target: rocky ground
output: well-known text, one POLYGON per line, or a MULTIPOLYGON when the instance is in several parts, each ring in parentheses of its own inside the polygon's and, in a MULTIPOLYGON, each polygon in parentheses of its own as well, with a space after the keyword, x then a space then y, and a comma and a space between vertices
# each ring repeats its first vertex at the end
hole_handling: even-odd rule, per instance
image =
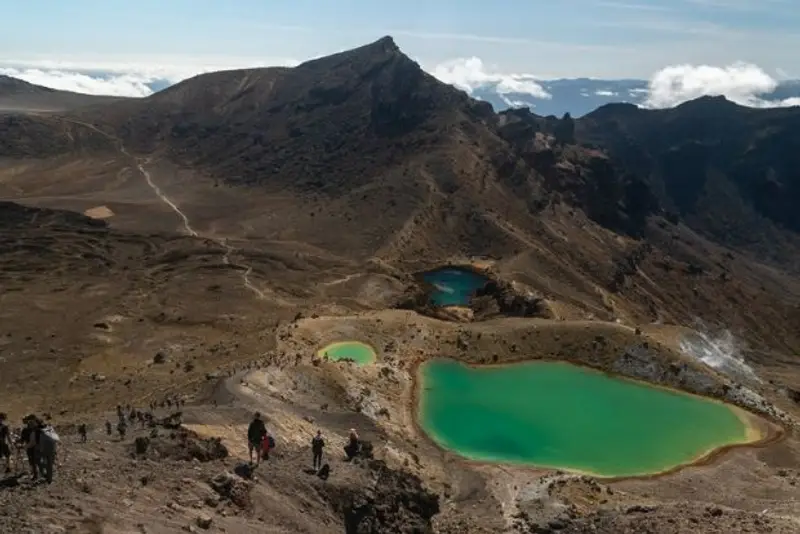
MULTIPOLYGON (((5 280, 18 290, 3 293, 6 333, 3 356, 15 378, 7 384, 13 421, 28 411, 51 414, 66 440, 65 454, 54 484, 33 486, 24 478, 5 482, 0 490, 1 530, 11 532, 178 532, 187 530, 241 532, 672 532, 793 532, 797 529, 800 445, 793 422, 800 413, 787 385, 795 382, 771 357, 755 371, 776 380, 741 384, 707 368, 680 350, 683 327, 590 320, 566 299, 542 299, 518 283, 506 283, 509 267, 500 263, 490 270, 498 286, 476 301, 475 309, 451 310, 447 318, 407 303, 418 291, 411 277, 380 265, 348 274, 342 262, 271 249, 271 262, 295 262, 291 271, 275 270, 251 251, 237 253, 260 266, 257 281, 266 299, 245 288, 241 270, 224 267, 224 249, 214 242, 187 238, 136 238, 112 229, 33 210, 42 230, 24 229, 31 244, 61 231, 60 246, 92 244, 97 266, 49 247, 48 266, 60 272, 60 279, 48 278, 41 255, 26 255, 18 233, 8 232, 6 244, 16 256, 6 256, 6 265, 25 265, 25 271, 6 271, 5 280), (415 363, 431 357, 454 357, 473 363, 501 363, 533 358, 566 360, 723 398, 759 414, 772 429, 786 429, 781 439, 763 447, 732 450, 710 463, 652 479, 604 481, 562 473, 470 464, 433 446, 414 424, 415 363), (175 396, 186 399, 180 428, 135 428, 123 441, 105 435, 103 425, 117 401, 144 407, 175 396), (243 437, 251 413, 261 410, 279 443, 273 457, 248 479, 237 465, 248 459, 243 437), (316 351, 328 342, 348 339, 370 343, 378 353, 377 365, 364 367, 318 360, 316 351), (330 478, 322 480, 309 471, 309 439, 319 428, 329 441, 330 478), (350 427, 373 445, 373 457, 346 464, 341 451, 350 427), (78 422, 90 423, 89 443, 77 443, 74 430, 78 422), (81 313, 65 321, 58 313, 70 300, 81 313), (278 288, 263 283, 270 272, 286 283, 278 288), (298 283, 314 279, 313 294, 298 283), (332 272, 320 271, 315 262, 327 262, 332 272), (100 280, 115 272, 117 285, 100 280)), ((15 221, 30 221, 30 213, 15 211, 15 221)), ((158 407, 156 416, 166 417, 170 407, 158 407)))
MULTIPOLYGON (((302 391, 293 391, 291 398, 262 389, 263 369, 238 373, 207 389, 204 399, 183 407, 183 426, 134 427, 124 439, 106 435, 100 420, 91 424, 88 443, 82 443, 65 427, 61 462, 53 485, 32 485, 25 477, 5 479, 0 494, 0 532, 67 532, 148 533, 175 532, 436 532, 603 533, 714 532, 791 533, 797 531, 797 491, 800 473, 794 466, 776 470, 782 450, 784 463, 797 453, 784 444, 771 451, 749 451, 726 457, 720 465, 689 469, 660 479, 608 483, 588 477, 556 472, 523 472, 495 467, 471 467, 422 443, 399 443, 366 415, 332 404, 300 417, 302 391), (247 464, 243 435, 252 407, 264 406, 268 425, 279 443, 269 460, 252 471, 247 464), (316 427, 324 428, 329 447, 325 459, 332 471, 324 481, 309 470, 310 452, 305 442, 316 427), (340 449, 349 426, 356 426, 374 447, 374 453, 346 463, 340 449), (746 476, 758 478, 761 488, 748 487, 746 476), (717 487, 719 491, 703 492, 705 485, 717 487), (222 438, 204 438, 209 432, 222 438)), ((155 415, 167 416, 172 410, 158 408, 155 415)))
MULTIPOLYGON (((135 427, 124 439, 106 434, 101 424, 95 424, 86 444, 71 434, 64 436, 60 462, 53 484, 32 483, 27 475, 7 476, 0 487, 0 532, 131 532, 154 533, 183 531, 196 532, 421 532, 429 530, 431 517, 439 511, 439 497, 425 490, 417 477, 401 470, 390 469, 385 462, 364 453, 349 463, 333 439, 325 461, 330 467, 330 476, 323 481, 311 468, 308 448, 281 441, 269 460, 254 468, 245 458, 232 456, 218 438, 203 438, 181 426, 135 427)), ((246 426, 247 412, 233 406, 217 404, 213 407, 188 406, 184 418, 223 417, 229 421, 242 418, 246 426)), ((237 446, 243 435, 239 433, 230 440, 237 446)))

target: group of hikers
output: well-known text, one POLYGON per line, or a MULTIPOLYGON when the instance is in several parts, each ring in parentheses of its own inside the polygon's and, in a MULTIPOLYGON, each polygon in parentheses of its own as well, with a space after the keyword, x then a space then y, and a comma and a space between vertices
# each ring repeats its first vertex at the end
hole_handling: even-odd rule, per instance
POLYGON ((38 481, 40 476, 48 483, 52 483, 54 467, 60 439, 53 426, 34 415, 25 416, 22 420, 23 427, 13 434, 8 424, 6 413, 0 413, 0 461, 4 461, 6 474, 11 473, 12 450, 17 450, 17 464, 21 464, 20 458, 24 449, 26 454, 32 481, 38 481))
MULTIPOLYGON (((248 427, 247 437, 250 462, 259 465, 262 459, 268 461, 270 451, 276 447, 274 438, 267 429, 260 412, 256 412, 248 427)), ((318 430, 311 440, 312 464, 314 471, 319 472, 323 467, 323 451, 326 445, 321 430, 318 430)), ((343 447, 348 462, 357 456, 361 448, 361 442, 355 429, 350 429, 348 443, 343 447)))
MULTIPOLYGON (((13 458, 17 470, 21 472, 24 462, 22 456, 26 455, 32 482, 43 480, 50 484, 53 479, 53 473, 61 440, 58 434, 50 423, 33 414, 25 416, 22 420, 22 427, 13 431, 9 425, 7 414, 0 412, 0 467, 7 475, 12 473, 11 465, 13 458)), ((148 425, 153 426, 155 418, 153 412, 158 406, 181 406, 182 400, 169 400, 151 404, 150 411, 138 410, 130 406, 117 406, 118 421, 116 427, 120 441, 124 439, 128 428, 138 423, 144 428, 148 425)), ((76 428, 79 441, 85 444, 88 440, 88 429, 86 423, 79 423, 76 428)), ((114 427, 110 421, 105 421, 106 434, 112 437, 114 427)), ((44 419, 50 419, 46 414, 44 419)))
MULTIPOLYGON (((16 463, 18 469, 22 464, 22 452, 26 453, 32 481, 37 481, 41 478, 48 483, 52 482, 60 438, 51 424, 32 414, 25 416, 22 420, 23 426, 13 433, 8 423, 6 413, 0 413, 0 468, 4 462, 6 475, 11 473, 12 452, 16 451, 16 463)), ((256 412, 247 430, 247 437, 250 461, 258 465, 262 460, 269 460, 269 455, 276 445, 274 438, 267 429, 260 413, 256 412)), ((118 421, 116 427, 120 439, 124 439, 128 426, 139 422, 144 426, 153 420, 152 412, 142 412, 129 407, 117 406, 118 421)), ((323 451, 327 445, 320 429, 311 439, 312 465, 315 472, 330 468, 323 465, 323 451)), ((351 429, 344 450, 348 462, 357 456, 361 448, 361 443, 355 429, 351 429)), ((79 424, 76 430, 81 443, 87 442, 87 428, 85 424, 79 424)), ((113 434, 111 421, 105 421, 106 431, 109 436, 113 434)))
MULTIPOLYGON (((117 405, 116 411, 118 421, 116 426, 116 430, 121 440, 125 438, 128 427, 132 426, 138 422, 142 428, 151 423, 154 419, 153 412, 155 408, 151 402, 151 410, 146 412, 129 406, 125 406, 117 405)), ((106 434, 110 436, 113 434, 114 427, 108 419, 105 423, 106 434)), ((82 432, 79 427, 79 431, 82 441, 85 441, 84 437, 85 427, 82 432)))

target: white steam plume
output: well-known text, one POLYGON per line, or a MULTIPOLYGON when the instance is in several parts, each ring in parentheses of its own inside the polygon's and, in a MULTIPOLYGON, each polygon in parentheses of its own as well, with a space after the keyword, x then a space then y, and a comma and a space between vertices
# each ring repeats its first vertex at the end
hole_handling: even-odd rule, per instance
POLYGON ((723 330, 715 334, 710 334, 702 323, 698 321, 698 326, 694 333, 682 336, 679 344, 683 353, 690 356, 712 368, 740 382, 762 382, 754 370, 745 361, 741 353, 741 346, 729 330, 723 330))

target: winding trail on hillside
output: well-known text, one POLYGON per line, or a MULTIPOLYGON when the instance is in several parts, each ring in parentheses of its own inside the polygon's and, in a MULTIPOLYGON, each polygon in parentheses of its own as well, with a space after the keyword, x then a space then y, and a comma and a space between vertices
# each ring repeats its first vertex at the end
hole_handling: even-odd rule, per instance
POLYGON ((255 294, 260 300, 266 297, 264 292, 253 284, 249 277, 254 270, 251 265, 231 261, 231 254, 240 250, 228 244, 227 238, 220 238, 212 236, 203 236, 192 227, 190 219, 169 197, 165 195, 154 181, 149 171, 144 166, 150 162, 150 158, 142 158, 132 155, 126 148, 120 138, 102 130, 92 124, 63 117, 64 121, 91 129, 110 140, 114 143, 118 151, 133 162, 136 168, 145 180, 149 187, 159 199, 180 217, 186 234, 196 238, 207 238, 226 249, 222 259, 223 264, 235 268, 240 271, 244 287, 255 294))
POLYGON ((244 272, 242 274, 243 283, 245 287, 256 294, 260 298, 265 298, 265 293, 253 284, 250 279, 250 274, 254 271, 252 267, 248 265, 232 263, 230 260, 230 255, 238 250, 227 243, 227 238, 222 238, 219 242, 226 250, 226 251, 222 259, 224 265, 231 265, 238 268, 244 268, 244 272))
POLYGON ((140 173, 145 179, 149 186, 159 198, 163 202, 169 206, 182 220, 187 234, 193 237, 199 237, 199 234, 192 227, 188 216, 172 201, 166 196, 154 182, 149 172, 143 166, 149 162, 149 158, 139 158, 132 156, 120 142, 120 151, 127 156, 135 161, 135 165, 140 173))
POLYGON ((354 273, 338 279, 332 281, 326 282, 321 285, 325 286, 331 286, 343 284, 353 279, 364 275, 364 273, 354 273))

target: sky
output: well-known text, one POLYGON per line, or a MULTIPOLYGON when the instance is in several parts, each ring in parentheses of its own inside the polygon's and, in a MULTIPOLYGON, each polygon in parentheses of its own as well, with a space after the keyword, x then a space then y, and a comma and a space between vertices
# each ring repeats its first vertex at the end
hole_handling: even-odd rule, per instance
POLYGON ((147 80, 161 79, 173 82, 199 72, 249 66, 289 65, 373 41, 391 34, 404 52, 443 80, 466 88, 486 80, 497 83, 552 78, 639 78, 659 82, 663 99, 670 85, 696 92, 699 84, 735 86, 748 95, 785 78, 800 77, 800 0, 491 0, 410 0, 403 2, 370 0, 167 0, 0 0, 0 17, 4 22, 0 37, 0 74, 16 75, 34 83, 91 92, 144 96, 152 90, 147 80))

